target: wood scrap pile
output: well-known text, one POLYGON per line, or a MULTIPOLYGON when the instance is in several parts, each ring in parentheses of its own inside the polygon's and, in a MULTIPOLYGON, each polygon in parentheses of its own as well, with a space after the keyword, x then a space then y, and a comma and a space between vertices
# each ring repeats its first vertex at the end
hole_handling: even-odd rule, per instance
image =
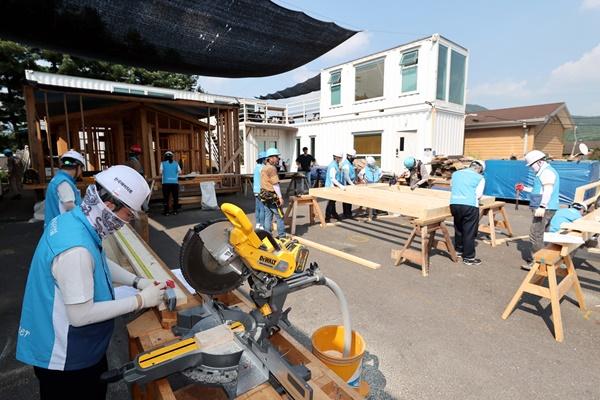
POLYGON ((434 178, 438 177, 445 179, 450 179, 453 172, 462 169, 469 167, 470 163, 474 160, 474 158, 460 155, 454 156, 437 156, 432 159, 431 164, 431 176, 434 178))

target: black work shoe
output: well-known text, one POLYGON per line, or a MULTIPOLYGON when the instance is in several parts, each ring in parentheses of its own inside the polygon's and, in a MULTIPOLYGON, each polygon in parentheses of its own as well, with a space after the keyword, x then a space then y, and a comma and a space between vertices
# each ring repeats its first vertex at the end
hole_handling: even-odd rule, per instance
POLYGON ((483 262, 480 259, 476 258, 463 258, 463 263, 466 265, 479 265, 483 262))
POLYGON ((342 216, 338 215, 334 215, 333 218, 338 219, 336 220, 341 221, 343 220, 342 216))

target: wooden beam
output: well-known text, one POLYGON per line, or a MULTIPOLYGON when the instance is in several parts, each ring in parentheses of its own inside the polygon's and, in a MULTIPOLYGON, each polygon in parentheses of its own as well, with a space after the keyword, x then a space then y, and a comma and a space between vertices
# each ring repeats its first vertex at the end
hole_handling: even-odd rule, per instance
POLYGON ((66 117, 68 114, 68 109, 67 105, 66 94, 63 94, 63 103, 65 120, 66 124, 67 140, 67 148, 69 149, 73 148, 71 146, 71 139, 69 121, 66 117))
POLYGON ((159 127, 158 112, 154 112, 155 120, 154 118, 155 124, 155 149, 154 154, 157 171, 158 172, 160 167, 161 161, 161 157, 160 136, 160 131, 159 127))
POLYGON ((126 153, 124 136, 123 124, 121 120, 115 127, 114 147, 116 154, 115 160, 117 164, 124 164, 126 161, 126 153))
POLYGON ((150 175, 152 174, 150 158, 151 156, 152 148, 150 140, 151 132, 149 132, 149 126, 147 122, 147 113, 145 108, 141 107, 139 110, 139 126, 143 151, 142 156, 143 163, 146 174, 150 175))
POLYGON ((295 236, 292 237, 305 246, 311 247, 324 252, 358 264, 373 269, 379 269, 382 265, 353 255, 348 254, 344 252, 303 238, 295 236))
POLYGON ((27 85, 23 86, 28 132, 28 139, 30 151, 30 158, 32 161, 32 167, 38 171, 41 183, 46 182, 44 162, 44 155, 42 147, 41 133, 39 128, 39 124, 37 120, 37 116, 35 104, 34 87, 27 85))
POLYGON ((80 111, 67 114, 67 118, 65 118, 65 115, 58 115, 48 119, 52 123, 59 123, 67 121, 71 119, 75 119, 79 118, 82 112, 86 118, 89 118, 105 114, 113 114, 130 110, 141 106, 140 102, 130 102, 132 103, 127 103, 104 107, 87 110, 80 111))
POLYGON ((195 118, 189 115, 182 112, 173 110, 154 104, 150 104, 144 103, 144 107, 151 109, 167 115, 193 124, 202 126, 206 127, 206 124, 195 118))

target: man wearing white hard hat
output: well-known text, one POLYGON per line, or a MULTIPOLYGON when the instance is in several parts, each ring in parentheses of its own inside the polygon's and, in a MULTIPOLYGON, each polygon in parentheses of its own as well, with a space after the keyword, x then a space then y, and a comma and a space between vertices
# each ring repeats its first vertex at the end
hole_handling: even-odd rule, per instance
MULTIPOLYGON (((346 158, 341 165, 342 171, 342 178, 345 185, 353 186, 357 177, 355 168, 353 163, 356 156, 356 149, 352 149, 346 153, 346 158)), ((352 218, 352 204, 347 203, 343 203, 343 214, 344 218, 352 218)))
MULTIPOLYGON (((342 161, 343 156, 342 152, 337 151, 333 153, 333 158, 332 162, 328 165, 327 170, 325 182, 325 187, 337 187, 345 191, 345 185, 343 184, 342 161)), ((341 218, 336 210, 336 202, 330 199, 327 204, 326 209, 325 221, 329 222, 332 217, 341 220, 341 218)))
POLYGON ((79 190, 76 185, 76 181, 81 177, 86 163, 82 154, 72 149, 62 154, 60 158, 60 168, 49 183, 46 191, 44 208, 45 214, 44 225, 47 226, 50 221, 55 217, 68 211, 81 204, 81 195, 79 190))
POLYGON ((169 198, 172 197, 173 201, 172 213, 177 214, 180 207, 179 204, 179 184, 178 177, 181 172, 181 168, 178 163, 174 159, 174 154, 170 151, 166 151, 164 155, 164 161, 161 162, 159 172, 161 176, 163 199, 163 215, 170 215, 169 206, 169 198))
POLYGON ((41 399, 55 399, 64 397, 65 391, 83 388, 86 392, 77 398, 105 399, 107 385, 99 379, 107 369, 106 353, 113 330, 114 318, 138 310, 159 305, 163 298, 165 283, 138 277, 107 259, 102 247, 102 239, 114 233, 125 224, 130 222, 146 203, 150 190, 144 178, 130 167, 120 165, 112 167, 95 175, 96 182, 88 187, 81 205, 52 219, 46 227, 35 251, 30 268, 24 295, 17 342, 16 357, 19 361, 32 366, 38 379, 41 399), (142 291, 133 296, 115 300, 113 283, 129 285, 142 291))
POLYGON ((457 255, 463 258, 463 263, 467 265, 477 265, 481 264, 481 260, 476 258, 475 245, 479 222, 479 200, 483 194, 485 184, 485 180, 482 176, 485 170, 485 162, 481 160, 473 160, 469 167, 452 173, 451 182, 450 210, 453 217, 455 236, 454 242, 457 255))
POLYGON ((534 172, 534 187, 525 186, 522 182, 515 185, 516 189, 529 193, 530 202, 529 206, 532 211, 533 215, 529 236, 531 245, 526 248, 523 259, 526 263, 520 267, 525 270, 530 270, 533 262, 533 254, 543 248, 543 236, 549 225, 552 218, 560 206, 559 199, 560 178, 556 170, 547 162, 545 153, 538 150, 529 151, 525 156, 526 163, 534 172))

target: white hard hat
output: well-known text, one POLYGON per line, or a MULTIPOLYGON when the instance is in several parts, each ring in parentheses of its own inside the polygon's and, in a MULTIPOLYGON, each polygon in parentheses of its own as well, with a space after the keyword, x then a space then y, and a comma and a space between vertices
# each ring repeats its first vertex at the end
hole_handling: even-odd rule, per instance
POLYGON ((527 165, 530 166, 536 162, 545 158, 547 156, 542 151, 536 150, 532 150, 525 155, 525 160, 527 165))
POLYGON ((74 161, 78 163, 83 167, 85 166, 86 162, 86 161, 82 154, 72 149, 68 150, 68 151, 61 155, 60 160, 65 164, 70 164, 70 162, 74 161))
POLYGON ((486 165, 485 161, 481 160, 474 160, 473 159, 472 164, 475 163, 482 167, 482 171, 480 172, 484 172, 486 167, 486 165))
POLYGON ((343 156, 342 152, 338 151, 334 151, 333 154, 334 157, 338 157, 342 158, 343 156))
POLYGON ((134 211, 141 211, 143 205, 150 194, 150 189, 143 176, 133 169, 124 165, 115 165, 95 175, 95 180, 115 198, 122 202, 134 211))
POLYGON ((173 152, 169 151, 167 151, 163 154, 166 156, 172 156, 174 155, 173 152))
POLYGON ((366 160, 367 165, 373 165, 375 164, 375 160, 374 157, 370 156, 368 156, 367 155, 366 160))
POLYGON ((347 154, 348 155, 349 155, 353 157, 355 157, 357 153, 355 149, 352 149, 348 151, 347 154))

